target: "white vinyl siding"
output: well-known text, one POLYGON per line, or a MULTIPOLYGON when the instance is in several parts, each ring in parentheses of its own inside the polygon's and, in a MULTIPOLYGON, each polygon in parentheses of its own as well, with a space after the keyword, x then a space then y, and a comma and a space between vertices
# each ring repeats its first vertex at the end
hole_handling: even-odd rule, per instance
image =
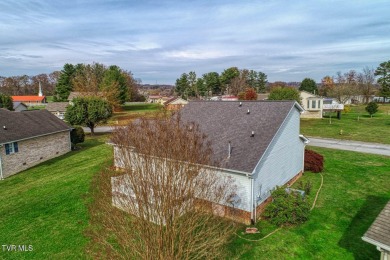
MULTIPOLYGON (((235 201, 236 199, 237 203, 226 205, 232 207, 248 211, 250 211, 251 187, 251 182, 250 178, 244 175, 236 173, 231 172, 227 170, 222 170, 215 173, 221 175, 221 178, 229 177, 232 181, 232 185, 234 186, 234 190, 236 194, 235 201)), ((125 165, 123 161, 124 156, 122 150, 115 146, 114 147, 114 166, 122 169, 125 165)))
POLYGON ((251 182, 250 178, 240 174, 237 174, 226 171, 217 173, 220 174, 225 177, 226 176, 227 176, 233 180, 232 185, 234 186, 234 190, 237 196, 235 199, 239 202, 237 203, 226 205, 232 207, 247 211, 251 210, 250 204, 251 194, 251 182))
POLYGON ((263 201, 269 196, 271 191, 277 186, 283 185, 299 173, 303 168, 304 143, 299 137, 299 117, 300 115, 297 109, 293 108, 273 141, 268 148, 261 161, 254 171, 254 194, 256 205, 260 204, 263 201))

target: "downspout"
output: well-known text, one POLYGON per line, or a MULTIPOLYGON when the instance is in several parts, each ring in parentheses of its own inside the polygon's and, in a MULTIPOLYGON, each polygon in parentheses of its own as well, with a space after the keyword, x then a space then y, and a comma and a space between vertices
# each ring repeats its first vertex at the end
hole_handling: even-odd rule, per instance
POLYGON ((69 139, 70 151, 72 151, 72 147, 71 136, 71 132, 73 129, 72 127, 71 130, 67 133, 69 133, 69 139))
POLYGON ((257 206, 257 202, 255 197, 254 194, 254 180, 252 177, 252 190, 253 190, 252 194, 253 202, 254 218, 254 223, 256 223, 257 219, 257 214, 256 210, 257 206))
POLYGON ((251 197, 250 201, 251 215, 251 224, 254 224, 255 222, 254 204, 253 191, 254 190, 253 187, 253 178, 251 177, 249 177, 251 182, 251 197))
MULTIPOLYGON (((3 180, 4 179, 3 176, 2 161, 1 154, 1 150, 0 152, 0 179, 3 180)), ((0 148, 4 147, 2 146, 4 145, 0 144, 0 148)))

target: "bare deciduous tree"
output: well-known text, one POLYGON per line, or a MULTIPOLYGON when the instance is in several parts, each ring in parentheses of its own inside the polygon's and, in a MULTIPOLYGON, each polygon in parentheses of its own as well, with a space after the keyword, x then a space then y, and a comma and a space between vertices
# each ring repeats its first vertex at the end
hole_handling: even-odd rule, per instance
POLYGON ((334 87, 330 90, 328 94, 332 97, 336 98, 339 103, 344 104, 354 96, 358 94, 357 79, 357 75, 356 71, 352 70, 348 72, 343 74, 341 72, 337 72, 335 79, 336 83, 334 87))
POLYGON ((366 66, 366 67, 363 68, 363 72, 358 74, 357 77, 358 84, 360 92, 364 97, 364 103, 366 103, 366 104, 370 101, 370 97, 374 94, 375 90, 374 86, 375 80, 375 70, 366 66))
POLYGON ((216 213, 234 198, 234 185, 231 180, 216 171, 215 162, 211 161, 212 149, 197 125, 183 123, 179 116, 172 118, 161 116, 159 120, 150 121, 143 119, 123 128, 117 129, 111 139, 114 144, 116 165, 121 168, 110 181, 109 173, 102 173, 96 185, 95 200, 91 208, 91 217, 92 227, 89 234, 92 239, 91 246, 99 247, 97 251, 90 248, 95 257, 107 257, 117 259, 192 259, 218 258, 223 257, 224 246, 230 238, 234 229, 233 222, 219 217, 212 213, 216 213), (121 209, 114 208, 112 204, 121 209))

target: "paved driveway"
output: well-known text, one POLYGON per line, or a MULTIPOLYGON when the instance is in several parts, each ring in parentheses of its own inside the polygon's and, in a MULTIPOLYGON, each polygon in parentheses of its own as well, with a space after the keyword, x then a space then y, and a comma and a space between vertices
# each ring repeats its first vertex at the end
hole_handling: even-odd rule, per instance
POLYGON ((346 140, 342 140, 323 138, 309 137, 310 142, 309 145, 311 146, 315 146, 329 148, 342 150, 346 150, 358 152, 376 154, 390 156, 390 145, 381 144, 375 143, 362 142, 346 140))
MULTIPOLYGON (((110 133, 112 132, 114 128, 110 126, 97 126, 99 127, 95 127, 94 132, 97 133, 110 133)), ((83 127, 84 132, 89 133, 90 133, 90 129, 87 127, 83 127)))

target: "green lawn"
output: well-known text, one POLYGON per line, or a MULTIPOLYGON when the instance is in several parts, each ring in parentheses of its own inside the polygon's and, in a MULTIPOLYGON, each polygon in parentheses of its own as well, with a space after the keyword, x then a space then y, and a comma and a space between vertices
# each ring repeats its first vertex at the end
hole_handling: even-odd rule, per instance
POLYGON ((157 111, 158 110, 163 106, 159 105, 161 104, 151 103, 134 102, 126 105, 123 105, 122 108, 124 111, 137 112, 157 111))
POLYGON ((352 105, 350 113, 342 113, 341 121, 337 119, 334 114, 331 119, 331 124, 329 123, 330 119, 328 117, 321 119, 301 119, 301 133, 308 136, 342 139, 371 142, 390 144, 390 138, 389 134, 390 130, 390 105, 386 104, 386 105, 379 104, 379 111, 371 118, 365 110, 365 105, 353 106, 352 105), (342 134, 339 133, 342 129, 342 134))
MULTIPOLYGON (((390 199, 390 190, 389 186, 390 174, 390 161, 388 157, 364 154, 320 148, 310 148, 319 152, 325 156, 324 184, 317 201, 317 205, 311 213, 309 221, 298 227, 284 228, 262 241, 256 242, 246 241, 236 237, 229 248, 233 256, 242 259, 379 259, 379 253, 375 247, 361 240, 361 238, 379 213, 390 199)), ((311 180, 313 184, 313 190, 309 197, 310 202, 312 202, 321 180, 320 175, 311 173, 305 173, 301 180, 305 181, 311 180)), ((258 235, 245 235, 244 238, 255 239, 260 238, 276 228, 266 222, 256 224, 262 233, 258 235)))
MULTIPOLYGON (((104 143, 105 136, 90 138, 82 145, 82 149, 43 163, 24 172, 0 181, 0 244, 33 245, 33 252, 0 252, 0 258, 9 259, 72 259, 87 258, 84 251, 89 240, 83 235, 88 225, 88 213, 87 206, 92 176, 105 166, 112 164, 112 149, 104 143)), ((227 249, 230 254, 229 258, 252 259, 379 259, 379 254, 375 247, 362 241, 361 237, 368 228, 390 198, 389 182, 390 178, 390 161, 388 157, 327 149, 312 148, 325 156, 324 186, 320 194, 317 206, 311 213, 309 221, 300 226, 284 228, 261 242, 251 242, 235 237, 227 249)), ((313 181, 313 190, 308 198, 311 202, 320 183, 320 174, 306 173, 301 179, 313 181)), ((261 235, 243 235, 248 239, 258 239, 276 228, 266 222, 258 222, 261 235)))
POLYGON ((123 125, 128 123, 132 120, 142 117, 153 117, 162 107, 160 104, 150 103, 132 102, 134 103, 126 103, 128 104, 122 106, 122 111, 118 112, 115 112, 108 122, 109 125, 123 125))
POLYGON ((0 252, 0 259, 73 259, 84 258, 84 248, 88 241, 83 233, 88 223, 88 212, 86 206, 92 176, 108 163, 112 163, 111 157, 112 153, 110 147, 104 143, 104 137, 98 135, 93 139, 87 139, 80 150, 71 152, 63 156, 50 160, 30 169, 1 181, 0 182, 0 245, 33 245, 33 252, 0 252))

